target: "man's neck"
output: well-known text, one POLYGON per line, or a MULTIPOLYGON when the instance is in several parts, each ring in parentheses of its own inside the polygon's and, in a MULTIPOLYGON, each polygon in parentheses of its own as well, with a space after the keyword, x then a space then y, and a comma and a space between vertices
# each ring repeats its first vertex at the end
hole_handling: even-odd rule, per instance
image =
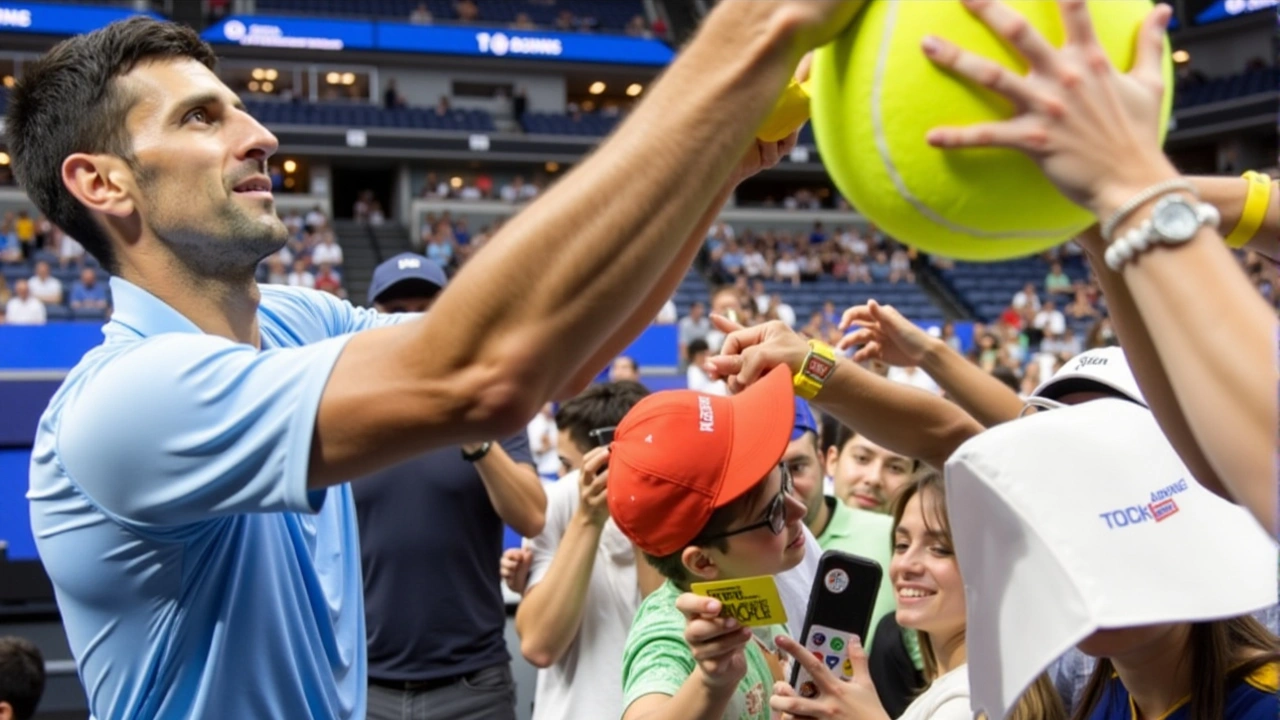
POLYGON ((205 333, 225 337, 235 342, 261 347, 257 314, 260 292, 250 270, 242 280, 232 280, 197 276, 175 262, 162 268, 153 266, 141 268, 137 265, 125 266, 121 271, 122 277, 152 294, 188 319, 205 333))
POLYGON ((1189 694, 1192 688, 1191 665, 1187 653, 1190 629, 1190 625, 1181 625, 1171 629, 1158 640, 1124 656, 1114 656, 1111 660, 1120 679, 1138 711, 1138 717, 1148 719, 1161 717, 1189 694))
POLYGON ((832 506, 828 503, 836 500, 825 496, 820 503, 818 511, 812 523, 808 524, 811 532, 815 537, 819 537, 824 533, 828 526, 833 515, 832 506))

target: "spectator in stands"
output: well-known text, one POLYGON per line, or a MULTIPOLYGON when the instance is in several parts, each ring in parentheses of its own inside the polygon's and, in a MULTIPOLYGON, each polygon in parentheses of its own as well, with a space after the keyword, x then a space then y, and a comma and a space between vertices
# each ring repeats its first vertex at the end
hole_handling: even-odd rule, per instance
POLYGON ((637 14, 631 18, 625 27, 625 33, 630 36, 648 38, 652 37, 648 24, 644 16, 637 14))
POLYGON ((1046 293, 1051 297, 1059 295, 1068 295, 1072 293, 1073 289, 1073 285, 1071 279, 1064 271, 1060 262, 1054 262, 1051 266, 1050 272, 1046 275, 1044 283, 1046 293))
MULTIPOLYGON (((1032 324, 1032 329, 1039 331, 1042 337, 1059 337, 1066 331, 1066 319, 1062 312, 1056 308, 1056 303, 1052 300, 1047 300, 1040 311, 1036 315, 1032 324)), ((1032 345, 1038 345, 1038 340, 1033 338, 1032 345)))
POLYGON ((436 232, 431 237, 425 249, 425 255, 440 267, 448 269, 453 265, 455 253, 454 241, 451 230, 448 229, 447 224, 442 222, 437 228, 436 232))
POLYGON ((712 328, 709 318, 707 318, 705 305, 701 302, 695 302, 691 305, 689 315, 680 319, 677 326, 678 341, 682 358, 688 351, 687 349, 696 339, 705 341, 712 328))
POLYGON ((628 356, 622 355, 614 359, 612 363, 608 375, 609 382, 629 381, 634 382, 640 382, 640 369, 638 364, 635 359, 628 356))
MULTIPOLYGON (((542 532, 547 499, 533 466, 527 434, 523 431, 502 441, 464 444, 437 449, 351 484, 359 524, 368 636, 369 719, 400 720, 407 705, 430 707, 442 717, 476 720, 515 719, 515 688, 504 638, 505 608, 496 571, 502 554, 503 522, 529 538, 542 532)), ((380 313, 427 312, 446 283, 440 268, 421 256, 404 252, 376 267, 367 299, 380 313)))
POLYGON ((592 436, 592 430, 617 427, 634 404, 649 392, 636 382, 595 384, 564 404, 554 420, 561 429, 561 444, 572 447, 571 453, 576 459, 560 482, 548 485, 546 523, 543 531, 527 543, 530 564, 527 587, 514 619, 523 655, 539 668, 533 720, 577 720, 581 718, 616 718, 622 716, 622 655, 627 634, 642 596, 642 580, 654 571, 638 563, 632 545, 610 517, 607 501, 608 453, 592 436))
POLYGON ((1040 310, 1041 303, 1034 283, 1029 282, 1024 285, 1022 290, 1015 294, 1011 302, 1011 306, 1020 313, 1028 310, 1033 313, 1040 310))
POLYGON ((35 273, 29 280, 30 291, 32 295, 46 305, 62 305, 64 290, 61 281, 52 275, 49 264, 43 260, 35 264, 35 273))
POLYGON ((1118 340, 1114 331, 1110 318, 1105 316, 1100 318, 1090 327, 1085 340, 1085 345, 1087 350, 1118 345, 1118 340))
POLYGON ((16 233, 12 231, 10 223, 0 223, 0 263, 16 263, 24 261, 23 250, 21 244, 17 239, 16 233))
POLYGON ((13 295, 6 278, 3 274, 0 274, 0 318, 3 318, 4 309, 10 299, 13 295))
MULTIPOLYGON (((738 323, 744 317, 744 306, 743 299, 738 291, 732 286, 722 286, 713 291, 711 298, 711 314, 727 318, 738 323)), ((705 338, 713 354, 718 352, 726 335, 712 324, 705 338)))
POLYGON ((475 0, 455 0, 454 7, 457 17, 460 22, 467 23, 473 22, 479 19, 480 15, 479 7, 475 0))
POLYGON ((293 270, 287 277, 287 285, 295 287, 300 287, 313 289, 315 285, 315 280, 314 276, 308 269, 308 263, 306 259, 302 258, 298 258, 294 260, 293 270))
POLYGON ((98 281, 97 272, 91 268, 83 268, 80 278, 73 286, 70 298, 70 308, 77 310, 106 309, 107 304, 107 287, 98 281))
POLYGON ((767 312, 765 313, 766 319, 775 319, 781 321, 789 327, 795 328, 797 320, 796 314, 794 308, 785 302, 780 294, 775 293, 770 296, 770 303, 767 312))
POLYGON ((522 30, 536 30, 537 27, 527 12, 518 12, 510 26, 511 29, 522 30))
POLYGON ((14 295, 6 302, 5 317, 7 323, 13 325, 42 325, 46 323, 47 318, 45 305, 30 292, 28 280, 18 279, 14 285, 14 295))
POLYGON ((916 460, 890 451, 844 425, 840 425, 835 438, 831 439, 826 450, 826 470, 833 480, 834 496, 854 507, 887 513, 890 500, 908 480, 918 464, 916 460))
POLYGON ((427 6, 426 2, 420 2, 417 6, 411 13, 409 17, 409 23, 417 25, 427 25, 432 23, 434 18, 427 6))
MULTIPOLYGON (((404 98, 398 91, 395 79, 391 78, 388 82, 384 95, 384 108, 390 110, 406 107, 407 104, 404 98)), ((419 10, 425 10, 425 5, 419 4, 419 10)), ((430 23, 429 12, 427 23, 430 23)), ((417 14, 417 9, 413 14, 417 14)), ((424 23, 415 23, 418 24, 426 24, 424 23)))
POLYGON ((32 720, 44 692, 46 673, 44 658, 38 647, 28 639, 14 636, 0 637, 0 720, 32 720))
POLYGON ((776 261, 774 269, 774 278, 779 281, 791 283, 793 287, 799 287, 801 280, 801 267, 793 251, 786 249, 782 253, 780 258, 776 261))
POLYGON ((863 256, 855 256, 848 265, 847 274, 848 281, 853 284, 868 284, 872 283, 873 279, 870 269, 863 256))
POLYGON ((331 264, 327 262, 321 262, 314 276, 314 289, 330 293, 337 297, 342 298, 346 298, 346 293, 342 285, 342 280, 341 275, 334 271, 331 264))
POLYGON ((564 32, 571 32, 577 30, 577 22, 573 12, 568 9, 561 9, 556 18, 554 25, 554 29, 564 32))
POLYGON ((270 256, 266 261, 267 269, 266 284, 289 285, 289 274, 286 268, 286 263, 279 252, 270 256))
POLYGON ((18 211, 14 224, 14 231, 20 244, 23 249, 24 257, 30 259, 36 249, 36 232, 35 223, 26 209, 18 211))
POLYGON ((890 265, 891 271, 888 279, 890 283, 897 283, 902 282, 915 283, 915 275, 911 268, 911 261, 908 252, 900 246, 895 249, 890 257, 890 265))
POLYGON ((705 363, 710 354, 705 340, 700 338, 694 340, 687 345, 687 351, 686 387, 697 392, 715 395, 728 395, 728 390, 723 381, 711 379, 704 368, 705 363))
MULTIPOLYGON (((747 277, 756 278, 762 277, 767 278, 772 275, 772 268, 758 246, 752 245, 747 250, 743 257, 742 266, 742 270, 747 277)), ((767 296, 763 296, 766 302, 767 304, 767 296)), ((756 296, 758 300, 762 296, 756 296)))
POLYGON ((893 271, 889 261, 887 253, 882 250, 876 252, 869 266, 869 270, 872 281, 876 283, 883 283, 888 281, 893 271))
POLYGON ((954 324, 950 321, 946 321, 941 325, 940 335, 940 339, 949 347, 957 353, 963 353, 963 348, 962 341, 956 334, 954 324))
POLYGON ((342 248, 337 243, 333 232, 327 230, 320 234, 320 241, 311 251, 311 262, 317 266, 328 264, 335 267, 342 267, 344 260, 342 248))
POLYGON ((1100 314, 1098 310, 1089 299, 1087 292, 1083 287, 1076 289, 1074 298, 1066 307, 1065 312, 1066 316, 1074 321, 1099 318, 1100 314))
MULTIPOLYGON (((558 453, 558 430, 554 419, 555 407, 552 403, 546 403, 537 415, 532 419, 526 428, 532 453, 539 476, 545 480, 557 480, 563 473, 561 459, 558 453)), ((519 593, 523 591, 513 586, 512 589, 519 593)))

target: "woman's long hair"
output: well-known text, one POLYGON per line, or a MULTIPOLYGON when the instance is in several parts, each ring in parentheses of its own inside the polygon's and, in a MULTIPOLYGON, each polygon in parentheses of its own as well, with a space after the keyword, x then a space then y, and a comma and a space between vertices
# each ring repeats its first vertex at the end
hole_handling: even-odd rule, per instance
MULTIPOLYGON (((1248 615, 1217 621, 1192 623, 1184 659, 1191 663, 1192 690, 1190 697, 1190 720, 1219 720, 1223 717, 1229 691, 1250 675, 1266 665, 1280 662, 1280 639, 1254 618, 1248 615)), ((1115 671, 1109 658, 1100 658, 1087 683, 1073 720, 1085 720, 1101 699, 1105 687, 1115 671)))
MULTIPOLYGON (((912 479, 901 488, 892 501, 891 508, 895 530, 901 521, 907 504, 916 495, 921 495, 923 511, 923 500, 926 495, 933 500, 933 510, 925 516, 925 527, 941 536, 949 548, 954 548, 946 505, 945 487, 941 474, 928 465, 920 464, 912 479)), ((1029 688, 1022 694, 1009 717, 1012 720, 1066 720, 1067 714, 1064 704, 1047 674, 1041 673, 1029 688)), ((925 632, 917 632, 924 667, 925 689, 940 676, 938 659, 929 634, 925 632)))

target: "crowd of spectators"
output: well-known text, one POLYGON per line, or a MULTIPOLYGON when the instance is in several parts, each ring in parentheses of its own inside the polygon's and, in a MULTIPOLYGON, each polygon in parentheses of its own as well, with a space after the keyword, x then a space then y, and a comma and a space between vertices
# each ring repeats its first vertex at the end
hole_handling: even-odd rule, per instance
POLYGON ((533 200, 545 189, 547 182, 543 177, 535 177, 527 181, 523 175, 516 175, 499 185, 490 174, 460 175, 449 178, 442 178, 435 172, 428 172, 419 194, 420 199, 446 200, 491 201, 499 200, 510 203, 524 203, 533 200))
POLYGON ((260 282, 309 288, 328 292, 340 298, 347 298, 341 273, 344 260, 343 253, 327 217, 319 205, 306 213, 290 212, 281 217, 290 234, 285 246, 262 261, 259 267, 258 277, 260 282))
POLYGON ((0 273, 0 322, 15 325, 43 325, 51 319, 70 317, 106 317, 109 313, 109 290, 105 274, 79 243, 51 223, 43 216, 24 209, 6 212, 0 219, 0 267, 6 272, 0 273))
MULTIPOLYGON (((569 8, 560 8, 549 28, 542 28, 534 21, 528 12, 517 12, 507 23, 508 28, 514 30, 530 30, 549 29, 561 32, 597 32, 603 29, 600 19, 588 12, 576 12, 569 8)), ((411 24, 428 25, 442 20, 453 23, 486 23, 492 25, 493 21, 486 18, 481 5, 474 0, 456 0, 452 3, 453 17, 437 18, 426 2, 421 2, 410 12, 408 20, 411 24)), ((651 24, 645 16, 637 14, 622 29, 627 36, 665 39, 668 33, 667 24, 660 17, 651 24)), ((554 6, 557 0, 531 0, 532 4, 554 6)))
POLYGON ((867 229, 836 227, 829 230, 819 221, 807 232, 794 232, 786 230, 744 230, 737 232, 724 222, 713 226, 702 255, 702 270, 714 281, 721 284, 734 282, 740 277, 790 282, 793 287, 825 277, 844 279, 853 284, 892 283, 913 283, 916 277, 912 267, 913 254, 911 250, 882 234, 873 225, 867 229))

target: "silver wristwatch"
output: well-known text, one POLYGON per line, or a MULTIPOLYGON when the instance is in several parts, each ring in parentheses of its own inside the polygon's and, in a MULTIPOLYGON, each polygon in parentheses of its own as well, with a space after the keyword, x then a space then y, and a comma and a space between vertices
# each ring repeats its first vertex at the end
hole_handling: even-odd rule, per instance
POLYGON ((1128 261, 1157 242, 1173 245, 1189 242, 1204 226, 1217 227, 1220 221, 1218 209, 1211 204, 1195 202, 1180 193, 1171 193, 1160 198, 1154 206, 1150 217, 1128 231, 1109 246, 1105 253, 1105 261, 1112 270, 1117 271, 1128 261))

